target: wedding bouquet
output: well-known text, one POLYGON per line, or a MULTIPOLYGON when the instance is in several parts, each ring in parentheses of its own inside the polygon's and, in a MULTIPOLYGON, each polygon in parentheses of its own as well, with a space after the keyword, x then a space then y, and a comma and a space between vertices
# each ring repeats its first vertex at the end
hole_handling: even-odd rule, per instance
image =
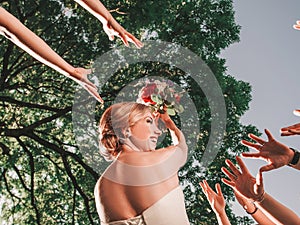
POLYGON ((145 86, 140 90, 137 102, 149 105, 153 107, 155 111, 156 111, 163 114, 166 110, 169 115, 176 115, 176 113, 182 113, 184 109, 180 102, 182 96, 182 92, 177 92, 174 83, 169 80, 168 81, 152 80, 154 81, 147 80, 145 86))

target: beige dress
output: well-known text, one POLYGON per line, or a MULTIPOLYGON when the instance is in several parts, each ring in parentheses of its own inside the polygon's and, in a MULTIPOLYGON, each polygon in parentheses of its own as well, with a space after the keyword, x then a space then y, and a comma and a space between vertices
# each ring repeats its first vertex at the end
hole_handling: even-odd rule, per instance
POLYGON ((188 217, 187 217, 185 205, 183 192, 180 186, 178 186, 171 191, 151 206, 144 211, 141 215, 125 220, 114 221, 107 223, 101 221, 101 225, 189 225, 188 217))

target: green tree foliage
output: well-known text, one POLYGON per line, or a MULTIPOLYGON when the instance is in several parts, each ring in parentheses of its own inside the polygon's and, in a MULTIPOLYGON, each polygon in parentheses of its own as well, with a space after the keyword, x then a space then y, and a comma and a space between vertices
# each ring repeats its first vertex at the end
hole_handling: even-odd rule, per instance
MULTIPOLYGON (((72 111, 74 93, 77 86, 74 82, 43 65, 2 37, 0 51, 1 56, 0 97, 0 131, 1 167, 0 188, 2 204, 1 217, 10 224, 100 224, 95 208, 93 190, 96 181, 100 175, 86 160, 79 151, 73 132, 72 111)), ((226 73, 225 60, 218 56, 221 50, 239 40, 239 26, 235 24, 232 0, 192 0, 188 1, 168 0, 123 1, 104 1, 103 3, 111 10, 114 17, 129 31, 139 37, 146 34, 155 34, 151 38, 179 44, 199 55, 209 66, 217 79, 223 91, 227 109, 226 133, 217 157, 208 168, 202 168, 200 161, 210 133, 211 115, 205 95, 193 80, 177 68, 157 62, 143 62, 120 69, 103 87, 100 94, 105 98, 105 106, 96 105, 96 123, 104 109, 111 104, 122 88, 136 79, 152 74, 159 74, 179 84, 184 83, 188 85, 186 89, 197 107, 198 119, 201 123, 197 148, 186 165, 180 172, 181 181, 185 188, 186 205, 191 224, 217 224, 216 219, 198 185, 199 181, 205 178, 211 184, 219 182, 222 176, 220 169, 224 164, 224 158, 234 159, 234 155, 247 150, 238 143, 249 132, 257 132, 254 127, 240 124, 239 119, 248 108, 248 104, 251 99, 250 85, 242 81, 238 81, 226 73)), ((44 40, 67 61, 76 66, 89 67, 93 60, 110 49, 112 44, 102 30, 101 25, 97 20, 73 1, 47 0, 17 0, 15 1, 0 1, 3 8, 4 7, 44 40)), ((233 200, 233 192, 223 185, 224 195, 228 201, 233 200)), ((234 216, 229 206, 227 210, 233 225, 243 220, 234 216)), ((104 163, 101 157, 97 163, 104 163)), ((244 218, 245 224, 251 223, 244 218)), ((116 40, 117 44, 121 44, 120 40, 116 40)))

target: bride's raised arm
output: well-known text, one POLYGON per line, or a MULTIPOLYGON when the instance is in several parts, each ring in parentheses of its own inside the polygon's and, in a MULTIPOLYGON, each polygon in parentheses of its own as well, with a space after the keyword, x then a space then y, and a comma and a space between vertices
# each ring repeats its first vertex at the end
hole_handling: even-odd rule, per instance
POLYGON ((160 118, 164 123, 166 127, 167 128, 169 129, 171 136, 173 144, 173 145, 178 146, 181 150, 186 151, 188 151, 188 146, 187 146, 185 138, 182 132, 176 125, 172 119, 170 117, 166 111, 164 114, 160 114, 160 118))

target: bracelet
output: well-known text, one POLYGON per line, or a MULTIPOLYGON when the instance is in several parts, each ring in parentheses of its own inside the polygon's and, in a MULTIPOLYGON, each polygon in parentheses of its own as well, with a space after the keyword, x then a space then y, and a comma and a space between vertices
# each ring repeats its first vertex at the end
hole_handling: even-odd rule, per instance
POLYGON ((260 197, 256 200, 254 200, 255 202, 260 203, 265 199, 265 190, 260 197))
POLYGON ((296 150, 292 148, 290 148, 294 153, 294 155, 291 161, 288 165, 289 166, 293 166, 297 164, 299 160, 300 156, 300 152, 299 152, 296 150))
POLYGON ((246 210, 245 210, 247 214, 253 215, 253 214, 257 212, 258 208, 254 203, 251 203, 255 206, 255 210, 253 212, 249 212, 246 210))

